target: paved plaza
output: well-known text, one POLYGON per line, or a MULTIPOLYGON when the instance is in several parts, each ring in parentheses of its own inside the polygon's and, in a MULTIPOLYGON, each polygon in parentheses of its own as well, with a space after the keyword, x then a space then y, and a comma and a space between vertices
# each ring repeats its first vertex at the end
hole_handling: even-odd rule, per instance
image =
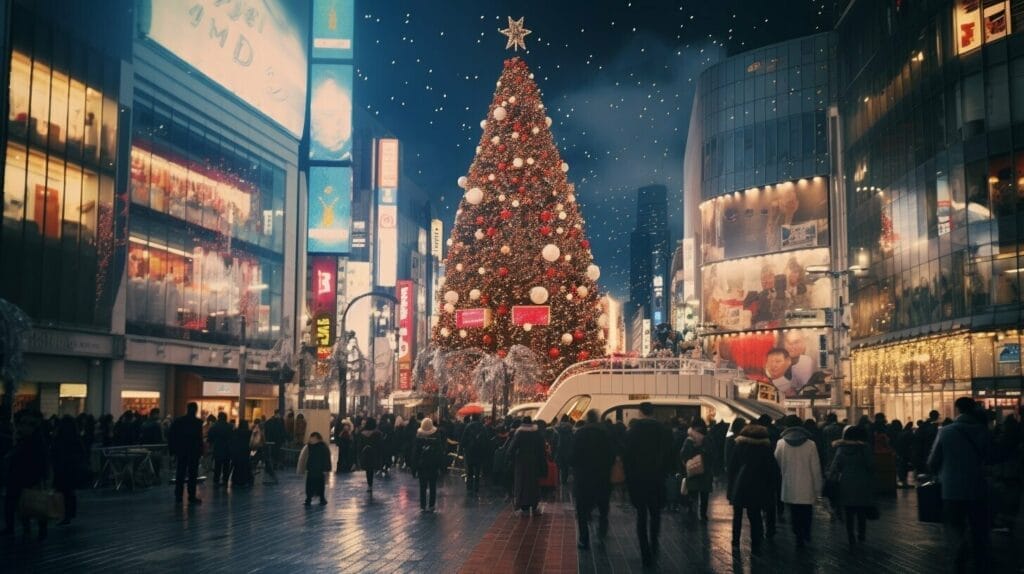
MULTIPOLYGON (((238 491, 201 486, 202 506, 174 505, 169 485, 131 492, 104 490, 82 492, 79 519, 69 526, 52 528, 48 541, 19 544, 10 538, 0 541, 0 572, 487 572, 642 572, 634 530, 634 514, 622 492, 613 498, 610 534, 603 546, 594 538, 591 551, 578 552, 575 546, 576 528, 569 491, 551 492, 540 516, 515 518, 500 489, 484 488, 479 496, 467 496, 459 479, 449 476, 439 487, 439 513, 421 515, 418 508, 418 483, 403 471, 377 481, 372 497, 367 493, 362 473, 331 477, 327 506, 303 507, 303 480, 292 473, 282 473, 279 483, 238 491)), ((760 557, 751 558, 746 537, 739 553, 730 548, 731 510, 720 489, 713 495, 709 522, 704 524, 679 511, 663 515, 661 572, 895 572, 941 572, 946 564, 942 526, 917 523, 914 491, 900 491, 895 498, 881 499, 882 520, 870 523, 867 543, 851 553, 841 523, 830 521, 823 507, 816 510, 814 538, 809 549, 797 550, 785 523, 760 557)), ((996 572, 1022 572, 1021 533, 992 535, 996 572)))

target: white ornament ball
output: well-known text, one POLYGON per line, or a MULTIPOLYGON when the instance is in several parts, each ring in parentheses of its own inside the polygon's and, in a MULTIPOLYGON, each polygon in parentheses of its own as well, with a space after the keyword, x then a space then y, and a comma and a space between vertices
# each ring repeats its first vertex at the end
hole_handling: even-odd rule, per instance
POLYGON ((569 194, 567 198, 567 201, 570 203, 574 203, 576 200, 576 196, 573 194, 569 194))
POLYGON ((537 135, 538 134, 540 130, 539 127, 534 127, 530 130, 533 135, 537 135))
POLYGON ((565 231, 563 227, 557 227, 556 229, 556 233, 559 234, 563 234, 564 232, 565 231))
POLYGON ((486 273, 486 268, 484 267, 479 267, 478 270, 477 269, 479 275, 485 275, 486 273))
POLYGON ((500 194, 498 198, 500 202, 504 202, 506 200, 506 196, 504 194, 500 194))
POLYGON ((513 200, 511 204, 513 208, 514 207, 518 207, 520 206, 520 202, 517 200, 513 200))
POLYGON ((511 251, 509 246, 507 245, 503 245, 500 249, 501 254, 506 255, 510 254, 511 251))
POLYGON ((596 281, 600 276, 600 269, 596 264, 590 264, 587 268, 585 273, 587 278, 592 281, 596 281))
POLYGON ((520 136, 519 132, 514 132, 511 134, 511 138, 514 140, 518 140, 520 136))
POLYGON ((541 305, 547 302, 549 297, 548 290, 542 286, 536 286, 530 289, 529 295, 531 302, 537 305, 541 305))
POLYGON ((484 237, 484 232, 479 229, 474 233, 474 237, 478 240, 482 240, 484 237))
POLYGON ((603 328, 607 328, 609 319, 607 314, 602 313, 598 318, 598 323, 599 327, 603 328))
POLYGON ((456 210, 455 215, 457 219, 462 213, 462 209, 460 208, 456 210))
POLYGON ((523 323, 523 329, 524 331, 529 332, 531 331, 533 326, 529 323, 525 323, 524 325, 523 323))
POLYGON ((542 256, 546 261, 551 262, 555 262, 559 258, 561 254, 560 250, 557 245, 551 244, 547 244, 542 250, 542 256))
POLYGON ((567 217, 567 213, 564 211, 559 211, 558 215, 558 219, 561 220, 565 220, 567 217))
POLYGON ((502 100, 502 103, 501 101, 500 106, 504 107, 508 105, 508 100, 502 100))
POLYGON ((457 181, 458 187, 465 189, 468 183, 468 178, 465 176, 460 176, 457 181))
POLYGON ((444 328, 444 327, 439 330, 440 334, 444 337, 449 337, 450 335, 450 330, 447 328, 444 328))
POLYGON ((481 119, 480 126, 481 129, 485 129, 487 124, 487 123, 486 119, 482 120, 481 119))
POLYGON ((498 136, 493 136, 490 141, 491 141, 491 143, 496 145, 500 143, 500 137, 498 136))
POLYGON ((546 126, 550 128, 552 124, 552 119, 549 117, 545 117, 545 122, 546 126))
POLYGON ((532 73, 531 72, 528 76, 529 79, 534 79, 534 74, 532 73))
POLYGON ((491 173, 493 174, 488 174, 488 181, 491 182, 495 181, 496 178, 495 174, 491 173))
POLYGON ((602 330, 598 332, 598 339, 601 340, 605 340, 605 334, 603 330, 602 330))
POLYGON ((577 287, 576 292, 579 297, 584 298, 589 294, 589 289, 585 286, 581 286, 577 287))
POLYGON ((462 263, 458 263, 456 266, 456 271, 461 272, 463 271, 464 267, 462 263))
POLYGON ((478 156, 480 154, 482 149, 481 146, 476 146, 475 148, 475 152, 478 156))
POLYGON ((526 163, 529 165, 533 165, 535 162, 534 158, 530 157, 528 159, 527 157, 526 163))
POLYGON ((502 85, 500 80, 499 79, 496 83, 496 86, 499 87, 502 85))
POLYGON ((516 102, 516 98, 515 96, 511 96, 508 98, 508 102, 513 104, 516 102))
POLYGON ((454 290, 450 290, 444 293, 444 299, 446 303, 454 304, 458 302, 459 298, 459 294, 454 290))
POLYGON ((493 116, 495 120, 501 121, 505 119, 507 115, 507 111, 504 107, 498 106, 493 112, 493 116))
POLYGON ((513 167, 517 168, 521 168, 522 167, 524 162, 522 158, 517 157, 513 159, 513 167))
POLYGON ((568 163, 564 162, 562 162, 561 167, 560 165, 561 170, 564 173, 569 171, 569 167, 568 163))
POLYGON ((561 341, 562 343, 567 345, 572 343, 573 339, 573 338, 572 334, 568 333, 563 333, 561 336, 561 341))
POLYGON ((561 211, 565 210, 563 204, 559 203, 556 206, 556 210, 561 211))
POLYGON ((573 299, 573 294, 571 293, 567 293, 566 296, 566 300, 568 301, 572 301, 573 299))
POLYGON ((446 240, 446 245, 450 247, 453 245, 453 240, 450 238, 446 240))
POLYGON ((470 299, 474 301, 479 300, 481 293, 479 289, 472 289, 469 294, 470 299))
POLYGON ((465 195, 466 202, 472 205, 476 205, 480 204, 483 199, 483 191, 477 187, 473 187, 468 190, 465 195))
POLYGON ((449 303, 444 304, 444 311, 449 314, 454 312, 455 308, 453 304, 449 303))
POLYGON ((566 262, 570 262, 572 260, 572 256, 568 254, 566 255, 565 255, 564 259, 566 262))
POLYGON ((463 329, 459 331, 459 334, 460 338, 466 338, 468 335, 467 331, 463 329))

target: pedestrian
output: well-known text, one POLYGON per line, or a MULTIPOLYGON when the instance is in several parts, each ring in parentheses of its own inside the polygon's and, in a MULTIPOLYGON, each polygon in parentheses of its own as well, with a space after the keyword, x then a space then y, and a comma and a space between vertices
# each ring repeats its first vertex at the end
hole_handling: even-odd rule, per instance
POLYGON ((895 420, 891 423, 892 431, 895 437, 893 444, 895 454, 897 474, 897 481, 899 488, 910 488, 908 477, 911 463, 913 434, 912 433, 912 421, 907 421, 905 428, 899 420, 895 420))
POLYGON ((207 438, 214 461, 213 474, 213 486, 227 485, 231 472, 230 442, 233 430, 227 419, 226 412, 219 412, 215 423, 210 428, 207 438))
POLYGON ((775 452, 781 473, 781 501, 789 507, 791 525, 798 549, 810 542, 813 505, 822 492, 822 471, 817 448, 810 434, 802 425, 799 418, 793 415, 788 415, 783 422, 784 429, 781 434, 775 452))
POLYGON ((374 475, 380 465, 380 444, 383 437, 377 427, 377 422, 373 417, 368 417, 363 424, 363 430, 359 432, 356 438, 356 450, 358 454, 358 463, 361 469, 365 472, 367 484, 367 492, 372 493, 373 487, 374 475))
POLYGON ((342 420, 339 424, 335 426, 335 441, 338 451, 338 455, 336 467, 336 474, 352 472, 354 464, 352 426, 351 421, 347 418, 342 420))
POLYGON ((835 448, 833 445, 838 441, 842 439, 844 430, 843 426, 839 424, 837 415, 834 413, 829 413, 826 417, 826 423, 822 430, 822 438, 825 449, 825 455, 824 464, 829 464, 835 457, 835 448))
POLYGON ((326 473, 330 472, 331 467, 330 452, 328 446, 324 442, 321 434, 317 432, 312 432, 308 441, 300 453, 296 472, 306 474, 304 506, 310 506, 312 498, 315 496, 319 498, 320 505, 326 505, 325 490, 326 473))
POLYGON ((197 417, 198 405, 194 402, 188 402, 186 410, 186 414, 175 419, 168 432, 168 445, 171 455, 176 456, 175 495, 175 504, 181 504, 186 478, 188 483, 188 499, 191 504, 201 504, 201 500, 196 495, 196 488, 199 458, 202 454, 202 421, 197 417))
POLYGON ((289 446, 294 442, 295 432, 295 413, 290 409, 284 419, 284 424, 286 439, 289 446))
POLYGON ((77 498, 75 492, 80 477, 84 475, 87 463, 86 454, 77 430, 75 420, 69 415, 64 415, 59 421, 51 449, 54 489, 63 495, 64 505, 64 518, 58 525, 68 525, 77 515, 77 498))
POLYGON ((562 415, 560 422, 555 428, 555 432, 557 439, 554 459, 559 471, 560 481, 562 485, 567 485, 569 480, 570 473, 572 465, 573 441, 574 436, 572 422, 568 415, 562 415))
POLYGON ((511 459, 513 471, 513 503, 519 514, 524 513, 539 514, 540 485, 539 480, 547 473, 547 462, 545 450, 545 441, 538 425, 533 424, 530 417, 524 417, 523 422, 517 429, 510 440, 508 455, 511 459))
POLYGON ((688 431, 688 435, 679 453, 684 479, 686 493, 690 499, 689 509, 691 516, 699 504, 700 518, 703 523, 708 521, 708 505, 709 497, 713 487, 713 477, 705 446, 708 431, 706 423, 699 417, 695 417, 688 431))
POLYGON ((726 463, 728 500, 733 505, 733 519, 732 542, 734 547, 740 545, 743 513, 746 512, 750 527, 751 549, 754 554, 760 553, 763 536, 762 511, 774 506, 776 502, 775 494, 780 480, 780 472, 778 464, 771 450, 768 431, 763 426, 752 424, 744 426, 735 439, 735 447, 726 463))
POLYGON ((928 466, 938 478, 940 483, 950 549, 955 551, 954 563, 957 571, 964 571, 966 567, 968 542, 965 530, 970 529, 974 563, 977 572, 988 572, 989 554, 989 506, 988 487, 985 476, 985 468, 989 454, 989 439, 983 416, 971 397, 961 397, 955 401, 954 406, 959 415, 953 423, 945 425, 939 430, 928 460, 928 466))
POLYGON ((614 456, 609 436, 599 423, 599 416, 597 410, 591 409, 585 414, 585 425, 575 431, 572 442, 572 451, 570 459, 574 478, 573 496, 575 500, 579 535, 578 548, 588 550, 590 542, 589 524, 591 511, 596 506, 599 512, 598 537, 603 543, 608 529, 610 481, 610 474, 614 456))
MULTIPOLYGON (((45 429, 41 413, 22 410, 14 415, 14 442, 12 450, 7 454, 8 471, 6 484, 4 513, 5 523, 4 535, 14 535, 15 518, 22 495, 26 490, 41 487, 49 472, 45 429)), ((48 520, 44 517, 38 517, 38 540, 46 540, 48 533, 48 520)), ((27 541, 31 533, 30 518, 24 515, 21 519, 24 539, 27 541)))
POLYGON ((413 453, 412 467, 414 475, 419 479, 420 511, 434 513, 436 505, 436 493, 438 477, 445 458, 445 438, 434 425, 430 418, 423 418, 417 433, 413 453))
MULTIPOLYGON (((732 458, 732 453, 735 447, 737 440, 746 424, 746 420, 742 417, 736 417, 731 424, 724 443, 724 456, 723 460, 727 477, 728 477, 729 467, 728 469, 729 462, 732 458)), ((763 432, 767 433, 766 428, 763 432)))
POLYGON ((466 486, 467 492, 478 492, 483 464, 488 458, 488 443, 489 439, 487 430, 480 420, 479 415, 472 415, 468 423, 463 430, 460 445, 462 449, 466 467, 466 486))
POLYGON ((302 413, 298 413, 295 418, 292 439, 295 444, 303 444, 306 438, 307 422, 302 413))
POLYGON ((658 555, 661 513, 665 500, 664 483, 674 455, 671 451, 672 437, 669 429, 654 418, 654 408, 651 402, 642 402, 639 407, 641 417, 631 420, 630 427, 626 433, 623 460, 626 482, 632 504, 637 510, 636 527, 644 567, 652 566, 658 555))
POLYGON ((233 488, 248 488, 252 486, 253 480, 251 465, 251 442, 252 434, 247 420, 241 419, 237 427, 232 433, 229 448, 232 467, 231 481, 233 488))
MULTIPOLYGON (((150 410, 149 414, 146 420, 142 423, 140 431, 140 444, 148 446, 154 446, 166 444, 160 413, 160 409, 155 408, 150 410)), ((160 473, 163 461, 161 448, 150 448, 150 456, 154 471, 155 477, 159 483, 160 477, 160 473)))
POLYGON ((867 443, 867 434, 861 426, 848 426, 844 431, 843 438, 832 445, 836 453, 828 470, 829 479, 838 482, 838 501, 843 508, 849 545, 854 546, 857 540, 864 542, 866 535, 866 522, 869 512, 873 512, 874 472, 874 451, 867 443), (854 524, 856 520, 856 539, 854 533, 854 524))
POLYGON ((928 419, 919 423, 913 435, 911 461, 912 468, 915 475, 926 474, 930 472, 927 461, 938 433, 938 422, 940 414, 936 410, 932 410, 929 414, 928 419))
POLYGON ((264 437, 268 446, 268 465, 276 468, 281 464, 280 450, 285 444, 287 440, 287 436, 280 410, 275 410, 273 416, 264 423, 264 437))

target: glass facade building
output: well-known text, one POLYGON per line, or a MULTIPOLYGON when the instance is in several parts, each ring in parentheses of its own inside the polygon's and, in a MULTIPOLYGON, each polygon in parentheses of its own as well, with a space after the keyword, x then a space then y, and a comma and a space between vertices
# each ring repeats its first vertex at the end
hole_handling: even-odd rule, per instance
POLYGON ((839 94, 850 263, 868 267, 850 281, 853 400, 858 408, 885 412, 891 417, 914 420, 925 417, 933 407, 950 416, 954 397, 972 393, 994 408, 1017 410, 1021 395, 1020 327, 1022 320, 1022 226, 1024 222, 1024 38, 1016 29, 1024 24, 1024 1, 972 2, 959 0, 949 3, 853 3, 837 25, 839 94))

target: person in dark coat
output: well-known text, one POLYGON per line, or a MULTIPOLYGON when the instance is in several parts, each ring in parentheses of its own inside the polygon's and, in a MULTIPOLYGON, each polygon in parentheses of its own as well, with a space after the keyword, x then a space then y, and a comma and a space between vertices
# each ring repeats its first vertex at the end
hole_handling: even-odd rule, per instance
POLYGON ((725 460, 724 459, 724 448, 725 440, 729 430, 729 425, 723 421, 715 424, 713 420, 705 433, 706 441, 704 447, 704 451, 706 462, 709 466, 708 471, 712 480, 721 476, 724 471, 725 460))
POLYGON ((231 472, 231 459, 230 446, 233 429, 228 422, 226 413, 220 412, 215 423, 210 428, 207 434, 207 440, 210 445, 214 461, 214 467, 213 486, 227 485, 231 472))
POLYGON ((572 451, 570 459, 574 477, 574 493, 579 535, 578 546, 581 550, 589 548, 589 522, 592 509, 596 506, 599 512, 598 537, 603 541, 606 537, 608 526, 610 479, 611 468, 614 461, 614 456, 609 436, 599 423, 599 416, 596 410, 591 409, 586 413, 584 426, 575 431, 572 442, 572 451))
POLYGON ((633 420, 626 434, 623 462, 630 499, 637 511, 637 521, 636 525, 642 559, 645 566, 650 566, 658 555, 661 513, 665 500, 665 478, 672 465, 671 460, 674 455, 671 451, 672 438, 669 429, 654 418, 654 407, 650 402, 643 402, 639 408, 642 417, 633 420))
MULTIPOLYGON (((23 410, 14 415, 14 444, 12 450, 8 453, 6 462, 9 468, 5 492, 5 504, 4 508, 5 528, 2 534, 13 535, 18 505, 23 491, 39 486, 46 479, 48 472, 48 454, 43 420, 40 414, 23 410)), ((48 521, 42 518, 38 523, 38 540, 45 540, 48 533, 48 521)), ((30 536, 30 519, 23 516, 21 520, 25 539, 30 536)))
POLYGON ((572 467, 573 445, 573 428, 571 420, 568 415, 563 415, 559 423, 555 428, 556 438, 557 436, 554 460, 559 470, 560 480, 562 486, 568 484, 570 473, 572 467))
POLYGON ((411 466, 419 481, 420 505, 421 512, 435 512, 437 480, 445 460, 446 444, 446 439, 433 424, 431 418, 424 418, 417 433, 412 455, 411 466))
POLYGON ((908 477, 911 464, 913 435, 912 425, 912 421, 908 421, 904 427, 899 420, 894 420, 891 425, 894 436, 893 447, 895 452, 897 472, 897 482, 900 488, 909 488, 909 482, 908 477))
POLYGON ((735 447, 731 452, 727 463, 727 486, 728 498, 733 507, 733 521, 732 542, 734 546, 739 546, 742 528, 742 516, 745 510, 750 524, 752 552, 756 554, 760 551, 763 536, 762 527, 762 511, 775 505, 775 494, 779 488, 780 474, 778 464, 770 447, 771 444, 767 430, 763 426, 752 424, 744 426, 735 439, 735 447))
POLYGON ((835 455, 828 470, 828 476, 839 483, 839 503, 843 507, 849 544, 853 546, 858 538, 862 543, 866 536, 866 521, 868 509, 873 506, 874 476, 874 450, 867 444, 867 434, 861 426, 849 426, 844 431, 843 438, 832 445, 835 451, 835 455), (856 519, 857 537, 854 536, 854 523, 856 519))
POLYGON ((930 411, 928 419, 920 423, 914 433, 911 447, 911 464, 915 475, 920 474, 927 474, 929 471, 927 461, 938 433, 938 428, 939 414, 937 410, 930 411))
POLYGON ((285 429, 284 421, 279 410, 275 410, 274 415, 264 423, 264 431, 265 439, 269 446, 268 452, 270 460, 267 463, 277 468, 280 464, 280 450, 287 442, 288 435, 285 429))
POLYGON ((51 449, 53 467, 53 485, 55 490, 63 495, 65 511, 64 518, 59 524, 63 525, 70 524, 71 520, 77 516, 77 498, 75 492, 77 485, 78 479, 85 471, 87 462, 86 455, 74 420, 70 415, 66 415, 59 420, 51 449))
POLYGON ((310 506, 312 497, 317 496, 321 505, 326 505, 325 490, 325 476, 331 469, 330 451, 319 432, 313 432, 300 455, 297 470, 306 474, 304 506, 310 506))
POLYGON ((374 474, 380 466, 382 433, 377 429, 377 421, 373 418, 366 418, 363 428, 356 436, 355 445, 358 458, 358 463, 365 474, 367 483, 367 492, 372 493, 373 487, 374 474))
POLYGON ((478 492, 483 465, 489 456, 489 434, 484 426, 480 421, 479 415, 473 415, 463 430, 460 443, 464 454, 467 475, 466 480, 466 486, 467 492, 478 492))
POLYGON ((201 500, 196 495, 196 485, 199 459, 202 454, 202 421, 197 417, 198 409, 197 403, 191 401, 187 406, 186 415, 176 418, 169 429, 168 438, 169 452, 176 458, 175 503, 181 503, 187 474, 189 502, 193 504, 200 504, 201 500))
POLYGON ((539 514, 540 485, 539 480, 547 473, 547 463, 544 438, 539 429, 538 425, 532 423, 530 417, 524 417, 523 422, 513 434, 509 447, 508 456, 512 459, 513 475, 513 505, 521 512, 529 511, 534 514, 539 514))
POLYGON ((247 420, 241 419, 237 428, 232 432, 229 447, 232 468, 231 483, 234 488, 247 488, 252 486, 253 479, 250 456, 251 452, 250 443, 252 436, 247 420))
POLYGON ((341 421, 336 425, 334 441, 338 449, 338 458, 335 472, 336 474, 352 472, 355 462, 353 452, 354 452, 352 428, 350 420, 346 418, 341 421))
POLYGON ((723 460, 725 465, 725 470, 728 477, 728 466, 737 440, 746 424, 746 420, 742 417, 736 417, 731 424, 730 428, 725 440, 724 451, 724 456, 723 460))
POLYGON ((713 487, 713 477, 705 446, 708 430, 703 420, 698 417, 695 417, 683 447, 679 453, 681 467, 687 491, 691 501, 689 506, 691 515, 699 502, 700 517, 703 522, 708 522, 708 505, 709 497, 713 487), (702 458, 704 471, 696 475, 689 475, 686 469, 687 463, 698 456, 702 458))

